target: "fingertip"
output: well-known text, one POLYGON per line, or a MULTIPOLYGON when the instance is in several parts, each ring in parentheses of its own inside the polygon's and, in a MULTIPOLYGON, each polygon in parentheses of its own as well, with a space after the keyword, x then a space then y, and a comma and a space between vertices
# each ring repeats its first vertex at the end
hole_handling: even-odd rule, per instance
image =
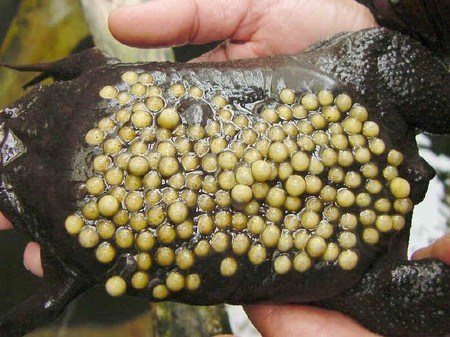
POLYGON ((414 260, 418 260, 426 258, 431 256, 431 246, 427 246, 419 249, 414 252, 413 253, 411 257, 414 260))
POLYGON ((189 27, 188 23, 193 14, 192 2, 188 1, 179 3, 175 0, 169 1, 153 0, 141 4, 117 8, 111 12, 108 18, 108 26, 110 31, 114 38, 120 42, 129 46, 141 48, 155 48, 179 45, 186 43, 189 27))
POLYGON ((154 0, 137 5, 118 8, 110 13, 108 23, 111 34, 120 42, 135 47, 166 47, 183 45, 187 43, 202 44, 232 38, 246 40, 251 35, 252 31, 246 30, 244 36, 239 28, 242 21, 248 14, 248 2, 244 0, 219 0, 215 1, 201 0, 180 1, 176 0, 154 0), (239 31, 241 35, 234 36, 239 31), (228 11, 231 7, 234 11, 228 11))
POLYGON ((113 37, 120 42, 127 45, 133 45, 136 43, 133 39, 133 33, 130 29, 130 22, 129 18, 133 13, 133 6, 123 7, 117 8, 111 11, 108 17, 108 28, 113 37))
POLYGON ((155 18, 161 10, 161 6, 159 1, 150 1, 145 3, 117 8, 110 12, 108 19, 108 28, 115 39, 124 44, 133 47, 143 48, 156 47, 160 47, 160 40, 157 30, 164 31, 162 27, 156 27, 155 18))
POLYGON ((450 265, 450 233, 440 238, 430 245, 419 249, 412 254, 412 259, 417 260, 428 258, 435 258, 439 259, 445 263, 450 265))
POLYGON ((447 234, 439 239, 435 244, 434 248, 435 252, 435 256, 447 264, 450 264, 450 234, 447 234))
POLYGON ((13 227, 10 221, 0 212, 0 230, 8 230, 13 229, 13 227))
POLYGON ((41 258, 40 247, 38 243, 34 242, 29 242, 31 243, 28 243, 25 249, 23 257, 24 259, 24 265, 26 269, 37 276, 42 277, 43 277, 43 271, 41 258))
POLYGON ((119 21, 120 16, 121 8, 115 8, 117 9, 113 9, 109 14, 107 20, 108 28, 112 35, 117 39, 116 35, 117 33, 117 26, 116 26, 119 21))

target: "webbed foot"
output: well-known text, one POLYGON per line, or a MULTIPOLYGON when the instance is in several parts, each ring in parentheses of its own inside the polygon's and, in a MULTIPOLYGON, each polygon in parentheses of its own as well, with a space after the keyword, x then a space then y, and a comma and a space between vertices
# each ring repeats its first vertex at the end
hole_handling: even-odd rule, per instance
POLYGON ((103 53, 99 50, 94 48, 95 49, 89 49, 54 62, 25 65, 15 65, 0 63, 1 66, 20 71, 27 72, 39 72, 41 73, 22 86, 25 89, 39 83, 48 78, 52 78, 58 81, 71 80, 76 78, 85 72, 107 63, 107 59, 103 53))

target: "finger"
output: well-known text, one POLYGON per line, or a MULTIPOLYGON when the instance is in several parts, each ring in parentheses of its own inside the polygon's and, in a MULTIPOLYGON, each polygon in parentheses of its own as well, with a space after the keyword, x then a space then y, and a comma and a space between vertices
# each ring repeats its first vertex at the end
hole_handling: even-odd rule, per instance
POLYGON ((37 276, 42 277, 43 277, 43 272, 41 259, 40 248, 39 244, 35 242, 30 242, 26 247, 24 253, 24 262, 25 268, 37 276))
POLYGON ((10 221, 1 213, 0 214, 0 230, 8 230, 13 229, 13 227, 10 221))
POLYGON ((248 14, 250 1, 242 0, 220 0, 216 1, 204 0, 154 0, 143 4, 116 9, 109 16, 109 28, 114 37, 124 44, 140 47, 157 47, 179 45, 189 43, 200 44, 230 38, 244 39, 252 32, 238 29, 241 23, 248 14), (239 31, 239 35, 234 34, 239 31))
POLYGON ((192 61, 200 62, 219 61, 240 58, 261 57, 279 54, 295 54, 303 51, 312 44, 342 31, 354 31, 377 26, 375 19, 367 8, 352 0, 339 2, 325 1, 308 1, 286 0, 265 2, 267 1, 252 2, 251 11, 241 23, 233 37, 217 48, 192 61), (236 38, 237 32, 246 31, 246 35, 236 38), (317 24, 317 22, 327 22, 328 24, 317 24))
POLYGON ((270 50, 267 50, 266 46, 257 42, 235 43, 229 41, 225 43, 220 45, 216 48, 188 62, 213 62, 230 60, 237 59, 253 58, 262 56, 266 56, 271 54, 270 50))
POLYGON ((320 337, 374 337, 379 335, 370 332, 361 326, 349 317, 338 312, 318 308, 310 306, 284 305, 252 305, 245 308, 248 315, 254 325, 264 337, 288 336, 293 337, 305 337, 309 336, 320 337))
POLYGON ((420 249, 413 253, 412 259, 421 259, 425 258, 432 257, 439 259, 445 263, 450 264, 450 234, 447 234, 428 246, 420 249))

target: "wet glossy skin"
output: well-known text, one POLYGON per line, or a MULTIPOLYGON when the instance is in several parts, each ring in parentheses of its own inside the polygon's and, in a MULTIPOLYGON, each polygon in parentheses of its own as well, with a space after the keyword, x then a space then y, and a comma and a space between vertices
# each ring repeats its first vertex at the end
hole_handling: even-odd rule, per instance
MULTIPOLYGON (((115 83, 123 73, 131 69, 148 69, 155 73, 162 71, 167 74, 176 74, 189 82, 206 83, 211 86, 224 85, 224 89, 233 88, 230 97, 239 95, 242 86, 248 92, 246 97, 235 105, 249 108, 268 98, 258 87, 262 86, 263 90, 276 90, 277 78, 283 78, 287 86, 299 88, 305 82, 308 90, 317 91, 324 86, 329 90, 338 91, 340 86, 331 79, 307 68, 303 69, 298 66, 298 61, 284 58, 273 61, 277 68, 277 73, 272 75, 272 70, 261 65, 260 61, 246 62, 247 69, 243 72, 238 67, 240 62, 225 64, 221 75, 216 64, 210 71, 204 64, 178 67, 169 67, 152 64, 144 66, 122 65, 100 68, 96 74, 88 73, 101 80, 91 84, 85 89, 88 94, 81 97, 79 102, 71 93, 82 83, 88 83, 83 76, 68 85, 53 87, 54 91, 45 93, 44 99, 35 103, 36 110, 26 112, 32 115, 40 114, 45 119, 48 97, 64 97, 83 114, 79 118, 81 123, 73 123, 74 108, 60 109, 65 113, 56 115, 57 119, 50 121, 49 129, 35 130, 41 139, 57 137, 65 141, 54 144, 44 142, 45 146, 35 142, 29 148, 28 153, 36 153, 38 157, 28 155, 23 157, 23 167, 33 167, 32 171, 23 171, 23 175, 17 175, 16 169, 14 180, 27 182, 17 189, 16 194, 20 195, 31 189, 36 191, 58 181, 55 186, 60 186, 67 177, 65 173, 68 169, 54 167, 49 167, 50 157, 60 157, 59 163, 66 163, 71 166, 70 189, 44 189, 41 193, 53 193, 44 199, 40 198, 33 201, 33 208, 44 210, 48 207, 59 210, 47 215, 43 212, 37 215, 38 218, 52 216, 45 221, 57 224, 63 223, 68 215, 76 211, 79 197, 77 192, 83 182, 92 175, 92 165, 84 158, 92 158, 92 152, 97 150, 86 145, 83 138, 74 135, 87 133, 98 119, 97 115, 103 116, 110 107, 104 103, 98 106, 98 94, 105 83, 115 83), (219 84, 219 80, 226 83, 225 78, 232 80, 229 84, 219 84), (61 135, 55 135, 55 127, 60 131, 61 135), (42 186, 42 179, 48 179, 47 183, 42 186), (202 69, 200 77, 196 69, 202 69), (264 80, 274 76, 272 81, 264 80), (49 176, 46 170, 53 170, 49 176), (67 200, 67 204, 60 201, 67 200)), ((77 241, 67 235, 63 227, 57 226, 43 233, 37 220, 33 231, 38 231, 42 237, 41 241, 46 240, 71 265, 80 266, 88 276, 96 274, 97 282, 104 282, 104 273, 112 267, 99 264, 90 250, 80 250, 77 241)), ((194 296, 179 294, 182 300, 197 303, 207 303, 227 301, 236 302, 251 302, 253 298, 266 298, 270 296, 266 291, 272 292, 271 288, 255 288, 252 282, 246 282, 249 288, 232 299, 225 289, 231 292, 243 281, 238 278, 226 279, 221 287, 216 284, 221 275, 210 273, 210 264, 218 263, 213 260, 199 267, 207 279, 203 283, 214 285, 213 289, 203 290, 207 293, 194 296), (263 294, 252 294, 255 290, 263 294)), ((298 300, 311 300, 337 293, 358 279, 359 270, 355 270, 340 277, 330 277, 337 282, 333 287, 323 288, 324 294, 315 293, 311 295, 311 291, 296 279, 298 300)), ((25 116, 14 125, 25 131, 17 130, 15 126, 11 126, 18 138, 23 138, 30 126, 25 124, 31 117, 25 116)), ((127 249, 124 256, 118 262, 117 268, 131 271, 135 268, 132 262, 128 263, 127 249)), ((270 276, 270 269, 255 268, 253 278, 258 279, 261 274, 270 276)), ((340 274, 339 268, 327 268, 323 266, 313 273, 323 273, 323 267, 330 273, 340 274)), ((285 295, 279 294, 280 300, 284 297, 292 301, 291 289, 287 286, 285 295)), ((281 278, 278 287, 284 287, 292 283, 288 278, 281 278)), ((246 276, 253 266, 249 265, 241 269, 246 276)), ((372 259, 373 252, 368 251, 367 259, 372 259)), ((66 102, 61 102, 62 107, 68 106, 66 102)), ((268 282, 262 279, 257 282, 268 282)), ((271 268, 268 263, 265 268, 271 268)))
MULTIPOLYGON (((433 171, 417 154, 414 126, 435 132, 448 132, 448 124, 442 122, 443 116, 436 118, 436 111, 449 111, 448 90, 445 85, 448 75, 428 54, 413 43, 384 30, 373 30, 336 38, 315 47, 308 53, 294 57, 229 62, 224 64, 172 65, 110 65, 97 68, 70 81, 44 88, 37 88, 12 107, 5 109, 4 129, 13 131, 3 143, 3 161, 14 160, 3 168, 2 209, 13 222, 30 233, 44 248, 46 277, 55 277, 60 285, 58 291, 68 289, 68 296, 54 306, 61 305, 82 288, 104 281, 107 276, 118 272, 127 275, 135 269, 135 261, 126 251, 113 267, 98 263, 91 251, 79 247, 76 239, 68 235, 61 225, 69 214, 76 212, 83 194, 80 188, 85 180, 92 175, 91 156, 96 149, 85 144, 83 137, 102 116, 108 114, 112 106, 97 96, 104 86, 118 83, 122 74, 129 70, 152 72, 156 76, 187 80, 205 91, 212 87, 227 93, 227 97, 237 108, 256 114, 258 103, 272 99, 284 88, 294 88, 300 92, 317 92, 326 89, 335 93, 346 92, 373 111, 370 119, 379 122, 387 148, 399 149, 407 159, 401 169, 412 188, 410 196, 416 204, 422 199, 433 171), (421 69, 411 78, 406 76, 405 59, 421 69), (389 64, 381 57, 373 57, 374 50, 383 45, 390 48, 384 57, 390 59, 389 64), (397 77, 404 80, 402 86, 392 85, 398 83, 397 77), (354 67, 360 60, 365 66, 354 67), (430 114, 425 119, 422 111, 430 114), (14 188, 6 188, 6 182, 14 188), (351 45, 352 53, 347 52, 351 45)), ((363 244, 359 249, 360 264, 350 271, 344 271, 332 263, 320 263, 305 274, 292 272, 282 277, 276 275, 268 262, 256 267, 242 260, 237 277, 227 279, 219 274, 217 257, 213 256, 197 267, 205 285, 193 293, 183 291, 173 295, 172 299, 201 304, 226 302, 241 303, 260 301, 285 302, 309 302, 329 298, 352 286, 378 261, 379 266, 387 267, 381 256, 386 255, 390 261, 404 258, 410 219, 407 226, 397 234, 384 238, 376 249, 363 244)), ((424 269, 445 279, 448 268, 436 263, 423 262, 412 265, 412 269, 424 269)), ((355 294, 351 291, 339 299, 321 304, 345 310, 355 294)), ((443 306, 445 313, 448 293, 434 300, 434 307, 443 306)), ((17 329, 12 314, 2 329, 17 329)), ((410 267, 395 266, 400 274, 408 275, 410 267)), ((376 284, 375 277, 369 272, 364 280, 376 284)), ((357 313, 350 312, 371 327, 371 323, 357 313)), ((208 111, 199 119, 206 121, 210 117, 208 111)), ((190 118, 193 110, 183 117, 188 121, 197 118, 190 118)), ((151 278, 157 279, 160 272, 157 268, 151 278)), ((384 296, 374 290, 374 299, 384 296)), ((445 326, 445 319, 435 323, 445 326)), ((139 294, 151 297, 145 290, 139 294)), ((421 282, 430 282, 426 276, 421 282)), ((431 284, 431 294, 436 285, 431 284)))

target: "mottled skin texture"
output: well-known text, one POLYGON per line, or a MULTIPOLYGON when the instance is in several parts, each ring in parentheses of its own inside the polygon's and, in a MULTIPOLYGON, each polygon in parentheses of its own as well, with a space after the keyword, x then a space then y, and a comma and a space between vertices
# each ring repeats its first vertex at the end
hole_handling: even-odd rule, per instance
POLYGON ((363 321, 365 326, 373 331, 377 331, 387 336, 444 336, 448 334, 449 321, 448 312, 449 290, 448 279, 450 275, 449 267, 440 262, 428 259, 414 262, 403 261, 395 262, 383 260, 374 266, 361 280, 358 285, 340 295, 328 301, 320 301, 317 305, 343 312, 358 320, 363 321))
POLYGON ((426 50, 417 42, 403 39, 402 35, 394 34, 379 34, 379 30, 373 30, 353 33, 345 33, 326 41, 320 42, 312 47, 303 55, 308 57, 314 65, 327 74, 331 74, 342 82, 350 84, 360 93, 364 94, 364 99, 374 106, 386 124, 395 123, 398 127, 391 133, 392 137, 403 138, 410 131, 412 126, 420 131, 449 134, 450 130, 450 124, 449 115, 441 112, 444 107, 449 106, 448 88, 446 84, 449 76, 444 67, 443 63, 426 50), (400 114, 391 113, 398 101, 402 101, 400 114), (440 73, 435 73, 437 69, 441 69, 440 73), (374 57, 367 57, 368 53, 374 57))
MULTIPOLYGON (((46 285, 27 302, 0 318, 0 336, 18 336, 55 317, 73 297, 88 287, 105 281, 111 267, 99 264, 89 250, 80 248, 75 238, 69 236, 62 225, 67 215, 76 210, 80 184, 89 176, 92 153, 84 142, 83 137, 96 121, 107 113, 110 107, 99 101, 98 92, 104 85, 117 82, 124 71, 131 69, 160 71, 169 77, 181 76, 202 88, 216 85, 236 96, 236 105, 242 105, 251 110, 255 103, 272 98, 281 88, 290 87, 300 91, 316 91, 322 89, 347 92, 374 112, 372 119, 378 122, 388 147, 400 149, 407 158, 403 174, 412 185, 411 197, 416 204, 423 199, 428 183, 435 173, 418 155, 414 137, 417 129, 437 133, 447 133, 450 127, 449 76, 442 64, 418 44, 403 36, 384 29, 375 29, 351 34, 344 34, 314 46, 303 55, 212 64, 110 64, 92 68, 91 72, 70 75, 76 79, 45 87, 38 87, 11 107, 4 110, 1 122, 26 146, 26 152, 1 169, 0 207, 17 228, 27 231, 42 247, 46 285)), ((407 226, 399 233, 383 240, 377 248, 359 247, 361 264, 351 271, 343 271, 332 264, 318 263, 305 274, 292 272, 281 277, 273 273, 269 263, 256 267, 242 260, 239 273, 232 279, 223 279, 212 266, 218 264, 213 257, 198 269, 210 270, 202 288, 194 294, 182 291, 169 299, 196 304, 274 302, 303 302, 314 303, 347 313, 374 331, 391 336, 421 336, 444 335, 449 332, 450 276, 449 267, 436 261, 405 262, 405 258, 410 222, 409 216, 407 226)), ((58 79, 67 79, 64 69, 71 68, 72 59, 58 64, 58 68, 49 67, 48 73, 58 79)), ((134 262, 125 255, 112 269, 130 273, 135 269, 134 262)), ((7 157, 8 146, 4 140, 2 155, 7 157)), ((151 298, 150 294, 141 291, 139 295, 151 298)), ((16 142, 11 148, 21 150, 16 142)), ((152 277, 158 278, 158 271, 152 277)))
POLYGON ((450 10, 450 4, 448 1, 434 0, 413 0, 409 1, 399 0, 359 0, 357 1, 369 8, 380 25, 399 31, 414 37, 428 47, 442 55, 447 57, 447 63, 450 52, 450 32, 448 28, 450 23, 448 13, 450 10))

